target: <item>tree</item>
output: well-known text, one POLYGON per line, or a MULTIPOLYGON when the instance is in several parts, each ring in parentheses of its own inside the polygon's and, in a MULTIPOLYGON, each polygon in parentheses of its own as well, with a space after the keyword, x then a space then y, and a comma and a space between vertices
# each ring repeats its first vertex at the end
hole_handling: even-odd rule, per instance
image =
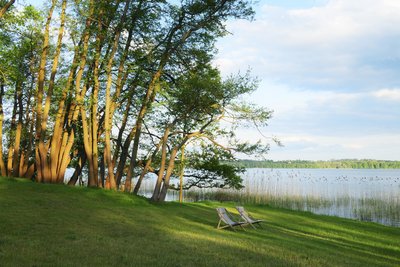
POLYGON ((37 60, 39 52, 38 47, 41 41, 41 33, 40 28, 42 19, 38 11, 31 6, 27 6, 20 12, 10 12, 2 21, 0 49, 0 73, 2 74, 0 81, 2 87, 0 104, 2 109, 5 100, 7 105, 11 105, 11 112, 2 113, 1 128, 1 142, 4 131, 6 137, 8 153, 6 158, 3 157, 3 141, 1 144, 0 166, 2 175, 32 178, 34 171, 34 165, 32 161, 33 149, 33 123, 34 119, 32 115, 33 97, 35 86, 37 66, 37 60), (2 118, 6 118, 5 122, 2 118), (3 120, 5 124, 3 128, 3 120))
MULTIPOLYGON (((217 155, 223 158, 233 158, 234 152, 253 153, 264 153, 269 149, 260 143, 251 144, 241 143, 234 139, 234 128, 228 131, 221 128, 220 124, 221 120, 229 119, 234 125, 243 121, 250 121, 255 124, 265 124, 266 120, 270 118, 272 112, 237 102, 237 98, 256 89, 256 82, 247 74, 229 78, 225 81, 222 80, 217 69, 212 67, 207 63, 197 63, 197 65, 177 78, 161 92, 158 103, 164 103, 159 109, 157 117, 162 120, 153 120, 154 130, 163 131, 159 143, 154 149, 152 157, 148 158, 138 182, 139 185, 158 151, 161 146, 159 168, 155 168, 158 176, 152 197, 152 201, 163 201, 170 186, 171 177, 177 174, 175 167, 175 163, 179 150, 190 143, 195 147, 202 147, 209 151, 223 150, 225 153, 214 153, 214 157, 205 157, 205 153, 190 153, 190 161, 195 162, 197 157, 197 164, 190 165, 199 171, 203 167, 204 173, 215 172, 214 180, 225 179, 225 186, 240 186, 235 171, 239 172, 241 170, 220 164, 220 160, 217 160, 217 155), (225 138, 232 141, 230 146, 224 146, 219 143, 217 136, 225 138), (235 180, 236 182, 228 183, 235 180)), ((152 133, 153 136, 161 136, 161 134, 152 133)), ((198 175, 199 180, 206 180, 198 175)), ((139 191, 135 187, 135 192, 139 191)))
MULTIPOLYGON (((243 173, 245 169, 242 167, 233 165, 228 163, 235 160, 231 153, 227 152, 227 151, 211 145, 202 144, 200 151, 194 151, 187 153, 187 159, 185 163, 186 169, 185 167, 184 175, 185 179, 183 187, 184 190, 188 190, 193 187, 202 188, 230 188, 239 189, 243 188, 242 179, 239 174, 243 173)), ((178 186, 173 184, 169 189, 178 190, 178 186)))
POLYGON ((44 103, 43 106, 43 101, 45 93, 45 85, 46 67, 50 45, 50 25, 57 2, 56 0, 52 0, 46 21, 39 69, 38 78, 38 88, 36 96, 36 124, 35 128, 36 132, 36 136, 35 140, 36 146, 36 162, 37 176, 36 178, 38 182, 55 183, 60 183, 64 182, 64 175, 66 167, 66 164, 52 153, 48 157, 48 152, 50 145, 54 148, 57 144, 50 144, 50 140, 46 142, 46 133, 50 107, 53 95, 55 84, 55 80, 58 68, 58 64, 60 57, 64 31, 64 27, 66 16, 66 12, 67 0, 63 0, 61 10, 60 23, 56 48, 53 58, 52 57, 53 62, 44 103))
POLYGON ((198 46, 205 52, 213 50, 213 42, 219 37, 225 34, 225 29, 222 23, 229 18, 249 18, 253 15, 253 11, 248 5, 248 1, 230 1, 210 1, 206 2, 198 1, 183 1, 181 6, 168 5, 166 11, 171 15, 165 19, 170 23, 165 29, 163 29, 157 39, 161 38, 155 47, 160 49, 152 51, 152 55, 159 53, 157 63, 147 88, 145 96, 141 102, 141 107, 136 117, 135 132, 132 153, 125 186, 126 190, 130 191, 131 181, 132 176, 138 154, 139 142, 142 131, 143 122, 148 109, 150 108, 156 97, 161 87, 160 86, 162 75, 166 70, 179 67, 175 65, 177 61, 173 61, 175 55, 177 59, 183 58, 187 55, 185 52, 193 52, 191 48, 198 46))
MULTIPOLYGON (((1 29, 0 52, 1 69, 0 126, 5 129, 5 144, 0 144, 8 148, 7 155, 0 155, 0 170, 7 175, 19 176, 25 175, 39 182, 62 184, 67 167, 76 166, 76 172, 67 184, 75 184, 80 173, 88 171, 87 186, 115 189, 124 187, 126 191, 131 191, 131 179, 140 170, 140 180, 135 186, 135 193, 140 187, 140 181, 148 171, 157 171, 160 180, 154 194, 154 200, 162 201, 169 187, 170 178, 175 175, 175 162, 184 145, 197 146, 202 142, 207 142, 213 146, 219 146, 217 135, 229 136, 231 132, 220 128, 219 123, 228 113, 237 114, 251 113, 252 108, 233 103, 236 97, 248 91, 250 83, 242 85, 236 81, 222 81, 218 71, 209 65, 215 53, 214 41, 226 34, 224 22, 229 19, 251 19, 253 14, 249 1, 237 0, 211 1, 153 1, 135 0, 102 1, 86 0, 81 1, 51 0, 43 12, 45 19, 44 24, 35 24, 35 37, 26 41, 23 37, 8 31, 11 27, 1 29), (8 55, 11 44, 17 44, 11 48, 18 51, 15 58, 8 55), (11 106, 10 112, 1 116, 5 106, 11 106)), ((11 21, 21 13, 9 11, 0 24, 19 24, 11 21)), ((245 145, 241 147, 237 145, 224 148, 229 151, 250 149, 245 145)))
POLYGON ((2 18, 4 14, 8 11, 13 4, 14 4, 15 0, 8 1, 4 1, 2 0, 0 3, 1 4, 0 7, 1 5, 0 12, 0 18, 2 18))

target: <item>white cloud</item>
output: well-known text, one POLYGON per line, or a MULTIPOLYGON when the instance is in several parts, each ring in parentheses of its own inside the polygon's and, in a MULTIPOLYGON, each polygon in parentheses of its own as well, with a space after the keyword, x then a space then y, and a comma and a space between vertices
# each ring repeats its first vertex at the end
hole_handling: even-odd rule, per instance
POLYGON ((286 9, 273 6, 265 5, 260 8, 258 18, 255 22, 241 21, 236 21, 229 23, 228 28, 234 35, 220 42, 220 55, 216 63, 221 66, 225 73, 236 72, 238 68, 244 69, 251 65, 256 74, 262 78, 313 89, 328 87, 337 90, 345 90, 346 86, 359 89, 378 87, 383 87, 384 83, 400 84, 398 73, 400 69, 400 27, 400 14, 399 1, 355 1, 333 0, 326 5, 307 9, 286 9))
MULTIPOLYGON (((235 34, 224 39, 218 44, 220 53, 216 62, 222 69, 223 74, 235 73, 239 70, 245 70, 250 66, 253 73, 262 79, 260 87, 249 100, 274 110, 274 116, 264 134, 273 133, 285 144, 284 148, 273 147, 270 154, 272 159, 299 159, 364 158, 389 159, 399 159, 400 143, 400 104, 400 41, 400 1, 396 0, 375 1, 371 0, 330 0, 324 4, 320 4, 310 8, 290 8, 261 4, 255 22, 235 21, 228 23, 228 30, 235 34)), ((252 141, 261 138, 258 134, 248 129, 242 135, 252 141)))
POLYGON ((390 134, 384 135, 363 135, 361 132, 360 135, 352 137, 341 136, 331 137, 314 135, 296 136, 281 136, 282 142, 286 145, 283 147, 272 147, 270 157, 277 160, 290 159, 327 160, 333 159, 356 158, 360 159, 363 158, 377 159, 398 160, 398 149, 400 146, 400 141, 397 135, 390 134))
POLYGON ((382 89, 372 93, 370 94, 373 95, 373 96, 381 99, 392 101, 400 101, 400 89, 382 89))
POLYGON ((337 92, 329 90, 327 91, 318 91, 294 89, 284 85, 265 82, 261 82, 260 89, 249 97, 249 101, 253 102, 260 105, 265 106, 275 111, 275 117, 290 116, 314 112, 316 108, 322 107, 326 109, 334 110, 336 112, 342 112, 343 110, 350 109, 357 102, 370 96, 373 92, 337 92))
MULTIPOLYGON (((270 139, 265 139, 258 133, 249 129, 241 129, 238 136, 242 136, 242 141, 253 141, 261 139, 271 144, 271 151, 267 157, 274 160, 293 160, 297 159, 314 160, 346 159, 350 158, 369 159, 399 160, 399 152, 400 142, 399 135, 390 133, 386 134, 368 134, 362 131, 356 132, 353 136, 341 135, 321 135, 310 133, 295 133, 287 131, 281 132, 273 132, 283 144, 283 147, 279 147, 273 143, 270 139)), ((268 127, 264 133, 266 136, 274 130, 268 127)))

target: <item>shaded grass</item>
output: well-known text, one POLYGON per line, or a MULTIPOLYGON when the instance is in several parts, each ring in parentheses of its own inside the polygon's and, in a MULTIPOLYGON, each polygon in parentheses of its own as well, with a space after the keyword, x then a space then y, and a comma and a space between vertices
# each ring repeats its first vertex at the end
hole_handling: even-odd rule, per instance
POLYGON ((218 220, 214 207, 225 206, 234 214, 234 202, 222 203, 212 202, 190 203, 183 204, 175 203, 152 204, 143 198, 99 189, 73 188, 61 185, 51 185, 37 184, 25 180, 0 178, 0 266, 200 266, 400 266, 400 229, 374 224, 269 207, 264 205, 252 205, 246 206, 253 216, 264 220, 263 229, 242 231, 219 230, 215 228, 218 220))

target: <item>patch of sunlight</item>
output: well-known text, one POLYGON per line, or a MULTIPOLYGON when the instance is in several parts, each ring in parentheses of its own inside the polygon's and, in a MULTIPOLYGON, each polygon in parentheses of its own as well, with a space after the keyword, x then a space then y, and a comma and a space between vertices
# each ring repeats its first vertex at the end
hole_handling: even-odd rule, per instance
POLYGON ((372 256, 384 258, 392 260, 398 260, 398 258, 387 255, 383 256, 375 250, 368 250, 361 248, 364 247, 369 246, 369 245, 363 242, 358 242, 354 240, 350 240, 350 238, 338 237, 337 236, 331 237, 325 237, 320 235, 308 233, 296 230, 280 227, 275 225, 274 227, 279 229, 283 232, 289 233, 293 235, 293 236, 304 237, 306 238, 319 240, 326 241, 339 246, 341 247, 350 248, 352 249, 372 256))
MULTIPOLYGON (((180 239, 189 240, 205 241, 207 243, 212 242, 219 246, 228 246, 233 249, 247 250, 251 250, 251 251, 256 253, 263 254, 255 251, 255 249, 260 250, 259 244, 258 242, 256 247, 252 242, 246 242, 250 240, 242 235, 237 239, 233 239, 232 236, 224 236, 227 238, 221 238, 221 235, 214 236, 210 235, 204 234, 204 232, 199 233, 187 230, 175 229, 167 229, 169 230, 162 229, 172 235, 176 238, 180 239)), ((275 255, 280 254, 281 251, 265 242, 262 250, 275 255)), ((222 234, 230 234, 228 235, 237 234, 245 234, 244 230, 237 230, 244 233, 234 232, 227 230, 220 230, 214 229, 214 231, 218 231, 222 234)))

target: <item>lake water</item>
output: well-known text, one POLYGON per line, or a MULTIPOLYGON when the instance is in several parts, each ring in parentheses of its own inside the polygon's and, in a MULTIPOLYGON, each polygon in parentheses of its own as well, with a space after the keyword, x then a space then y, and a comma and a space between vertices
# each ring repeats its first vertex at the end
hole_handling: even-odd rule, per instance
MULTIPOLYGON (((239 191, 231 190, 193 190, 184 194, 187 201, 210 199, 215 200, 232 200, 246 203, 267 204, 272 206, 307 211, 315 213, 375 222, 392 226, 400 226, 400 170, 396 169, 275 169, 256 168, 248 169, 242 176, 245 188, 239 191)), ((143 188, 142 194, 152 190, 151 179, 146 182, 143 188)), ((176 200, 178 195, 175 191, 168 195, 169 200, 176 200)))
POLYGON ((308 211, 316 213, 376 222, 393 226, 400 226, 400 170, 396 169, 256 169, 247 169, 243 177, 246 187, 244 196, 252 194, 266 197, 273 205, 308 211))
POLYGON ((256 168, 252 169, 248 169, 243 176, 244 182, 252 191, 265 192, 276 195, 286 195, 307 196, 320 197, 332 199, 350 196, 354 198, 372 198, 385 199, 399 196, 400 190, 400 170, 394 169, 269 169, 256 168))

